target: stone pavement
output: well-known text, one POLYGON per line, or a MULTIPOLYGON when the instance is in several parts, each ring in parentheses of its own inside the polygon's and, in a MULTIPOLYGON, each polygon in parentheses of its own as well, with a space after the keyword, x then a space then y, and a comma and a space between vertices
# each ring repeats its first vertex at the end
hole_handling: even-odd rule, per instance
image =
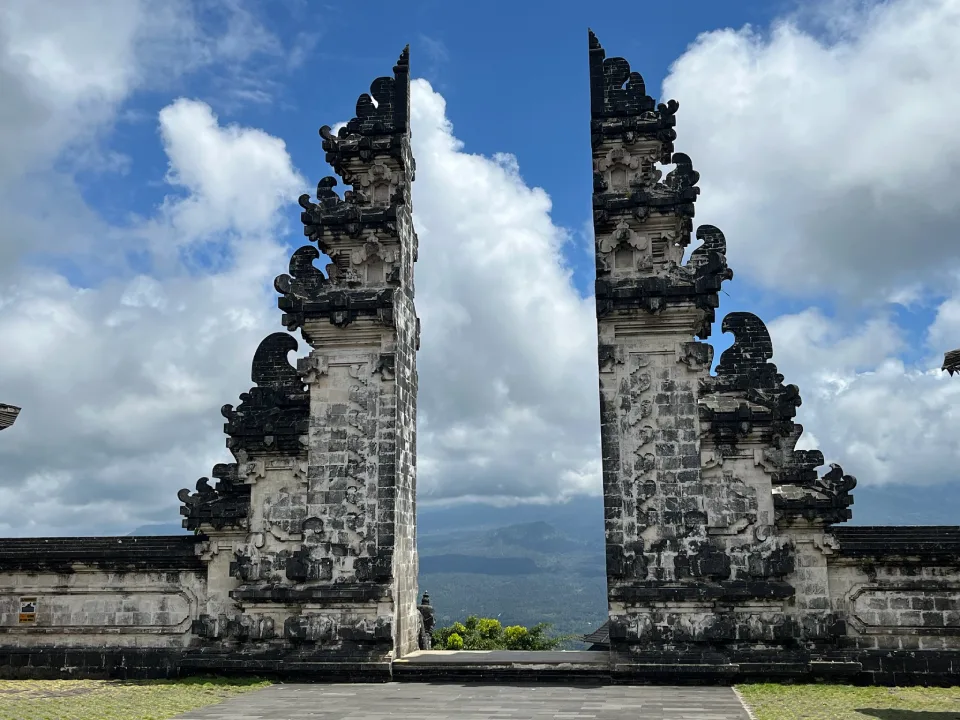
POLYGON ((750 720, 731 687, 605 686, 583 687, 461 684, 449 683, 389 683, 385 684, 283 684, 242 695, 222 703, 178 716, 182 720, 373 720, 409 718, 413 720, 544 720, 548 718, 610 720, 750 720))

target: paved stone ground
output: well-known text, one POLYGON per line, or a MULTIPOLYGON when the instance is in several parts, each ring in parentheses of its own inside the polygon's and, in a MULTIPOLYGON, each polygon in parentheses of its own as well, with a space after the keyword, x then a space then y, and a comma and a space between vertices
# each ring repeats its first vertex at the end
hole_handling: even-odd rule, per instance
POLYGON ((592 687, 493 685, 443 683, 391 683, 386 684, 300 684, 276 685, 231 699, 223 703, 177 716, 181 720, 375 720, 407 718, 421 720, 544 720, 548 718, 610 720, 750 720, 731 687, 602 686, 592 687))

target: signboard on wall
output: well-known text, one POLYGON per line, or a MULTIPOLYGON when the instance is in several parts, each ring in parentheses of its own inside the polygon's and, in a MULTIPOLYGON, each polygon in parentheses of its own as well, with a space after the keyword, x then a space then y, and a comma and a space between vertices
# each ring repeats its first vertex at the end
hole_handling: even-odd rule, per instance
POLYGON ((36 623, 37 597, 20 597, 19 624, 36 623))

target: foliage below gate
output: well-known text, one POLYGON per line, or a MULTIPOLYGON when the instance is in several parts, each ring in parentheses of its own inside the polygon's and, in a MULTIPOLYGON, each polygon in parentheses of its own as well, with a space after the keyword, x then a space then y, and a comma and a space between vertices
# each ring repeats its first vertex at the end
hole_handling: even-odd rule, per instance
POLYGON ((449 626, 434 630, 432 637, 434 649, 459 650, 498 650, 543 651, 555 650, 566 641, 577 637, 572 635, 550 637, 546 635, 550 623, 541 623, 529 628, 519 625, 503 627, 498 619, 490 618, 481 618, 471 615, 462 623, 456 622, 449 626))

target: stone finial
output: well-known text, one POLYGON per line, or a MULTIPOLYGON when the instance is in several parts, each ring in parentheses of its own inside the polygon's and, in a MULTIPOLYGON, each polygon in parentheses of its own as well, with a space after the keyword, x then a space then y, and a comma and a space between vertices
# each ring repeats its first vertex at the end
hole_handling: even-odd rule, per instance
POLYGON ((21 408, 15 406, 4 404, 0 404, 0 430, 8 428, 12 426, 20 412, 21 408))
POLYGON ((954 373, 960 373, 960 349, 958 349, 945 353, 943 365, 941 369, 948 372, 952 377, 954 373))
POLYGON ((774 506, 778 520, 802 520, 817 524, 832 524, 850 519, 853 500, 850 492, 856 485, 856 478, 844 473, 840 465, 832 464, 821 478, 815 470, 825 462, 819 450, 795 450, 803 428, 793 420, 801 401, 797 385, 787 385, 773 362, 773 344, 767 328, 760 318, 749 312, 733 312, 726 315, 722 323, 722 331, 734 334, 734 344, 721 355, 715 376, 702 383, 701 420, 709 422, 714 441, 722 454, 729 455, 740 442, 751 435, 769 438, 762 453, 774 486, 774 506))
POLYGON ((289 273, 274 280, 284 325, 289 330, 303 329, 308 319, 327 319, 331 324, 344 328, 362 315, 390 328, 394 320, 394 291, 398 289, 412 295, 412 272, 408 267, 407 235, 413 237, 413 261, 416 257, 416 236, 412 226, 410 186, 415 176, 415 163, 410 145, 410 109, 409 46, 405 47, 393 69, 393 76, 378 77, 357 101, 356 115, 335 133, 327 124, 319 129, 327 161, 346 186, 341 196, 337 191, 338 179, 332 175, 319 180, 314 203, 306 193, 299 198, 304 235, 317 246, 299 248, 291 259, 289 273), (331 260, 322 271, 312 263, 324 254, 331 260))
POLYGON ((606 117, 624 115, 634 115, 655 109, 655 100, 646 94, 644 81, 640 73, 632 72, 628 61, 621 57, 606 58, 604 50, 593 30, 588 30, 589 40, 591 92, 591 109, 594 117, 606 117))
POLYGON ((296 368, 289 363, 286 355, 299 347, 294 337, 282 332, 271 334, 260 343, 252 361, 251 378, 257 385, 239 396, 242 403, 234 409, 233 405, 224 405, 220 412, 227 420, 224 429, 228 436, 227 447, 234 452, 243 451, 252 454, 274 451, 299 457, 305 450, 300 440, 307 432, 309 409, 309 394, 296 368))
POLYGON ((621 57, 606 58, 605 52, 593 30, 588 30, 591 98, 592 138, 595 146, 606 136, 632 137, 647 135, 655 138, 661 142, 661 162, 670 163, 676 134, 673 128, 676 122, 675 115, 680 105, 674 100, 659 104, 646 93, 645 83, 640 73, 632 72, 628 61, 621 57))
POLYGON ((203 477, 196 482, 196 492, 192 493, 186 488, 178 491, 178 498, 183 504, 180 509, 180 514, 185 517, 182 523, 183 527, 189 530, 199 530, 202 524, 209 525, 218 531, 226 527, 242 526, 247 517, 250 503, 251 486, 242 483, 239 478, 237 463, 221 463, 214 466, 211 475, 219 481, 215 486, 211 486, 209 478, 203 477))

